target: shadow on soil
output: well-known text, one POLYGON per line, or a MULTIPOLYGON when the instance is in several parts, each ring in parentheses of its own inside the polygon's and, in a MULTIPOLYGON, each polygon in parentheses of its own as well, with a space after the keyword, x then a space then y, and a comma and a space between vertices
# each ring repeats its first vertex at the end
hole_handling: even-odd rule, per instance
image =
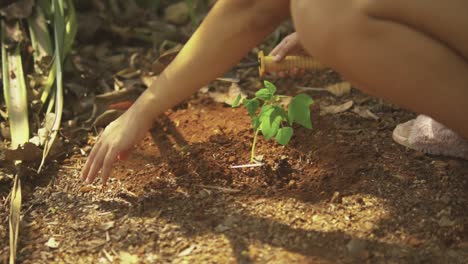
MULTIPOLYGON (((350 261, 354 259, 346 252, 346 243, 352 239, 358 239, 340 231, 323 232, 299 229, 272 219, 251 215, 240 206, 229 202, 229 199, 212 199, 208 201, 198 196, 201 184, 216 184, 230 186, 237 179, 227 169, 208 158, 212 153, 184 158, 180 158, 180 149, 174 149, 174 141, 179 147, 190 146, 190 149, 198 149, 202 152, 213 147, 206 148, 201 144, 189 144, 169 119, 165 119, 158 127, 166 127, 165 132, 152 132, 153 140, 160 152, 162 160, 153 161, 156 166, 163 161, 167 163, 170 171, 176 178, 176 186, 184 186, 189 192, 184 195, 177 195, 175 189, 167 189, 162 193, 149 193, 139 200, 139 210, 132 213, 143 216, 152 215, 157 211, 162 211, 161 217, 179 225, 189 237, 207 233, 222 233, 228 238, 238 263, 249 263, 253 261, 248 257, 249 240, 256 240, 274 247, 278 247, 307 256, 312 261, 350 261), (229 221, 229 227, 222 228, 225 222, 229 221), (168 135, 174 139, 169 141, 168 135)), ((296 190, 283 190, 271 194, 258 192, 257 187, 248 187, 234 196, 275 198, 292 197, 311 204, 316 204, 329 201, 335 192, 342 194, 368 194, 383 198, 391 210, 392 217, 377 224, 374 232, 379 236, 379 226, 394 226, 394 230, 385 229, 385 232, 406 232, 411 235, 414 229, 414 224, 425 220, 421 218, 411 218, 411 208, 421 205, 421 200, 407 201, 413 204, 401 205, 401 197, 392 196, 392 189, 384 190, 382 188, 409 188, 407 174, 419 169, 419 173, 431 173, 430 169, 414 164, 408 164, 402 161, 401 167, 403 180, 390 177, 385 171, 383 162, 390 157, 380 154, 372 148, 372 142, 356 142, 362 145, 358 148, 351 143, 333 152, 313 153, 320 156, 314 166, 302 173, 307 176, 296 190), (334 160, 339 157, 337 151, 346 156, 346 161, 334 164, 334 160), (321 171, 316 168, 322 165, 327 168, 321 171)), ((248 173, 240 176, 249 177, 259 174, 265 182, 256 184, 278 185, 278 189, 286 187, 296 169, 286 163, 283 169, 274 171, 267 167, 260 172, 248 173)), ((381 243, 376 240, 362 240, 371 249, 387 252, 392 252, 395 256, 412 261, 419 249, 408 245, 381 243)), ((214 139, 221 148, 230 148, 222 145, 230 139, 221 137, 214 139)), ((428 192, 417 195, 431 204, 432 194, 428 192)), ((301 145, 298 151, 306 153, 313 151, 311 146, 308 148, 301 145)), ((322 146, 333 144, 323 136, 319 140, 322 146)), ((439 179, 428 179, 435 183, 439 179)), ((401 152, 395 149, 396 154, 394 158, 401 152)), ((425 261, 419 257, 416 261, 425 261)), ((434 256, 427 255, 427 260, 434 256)), ((453 177, 461 177, 460 173, 453 177)), ((297 135, 301 137, 310 135, 297 135)))

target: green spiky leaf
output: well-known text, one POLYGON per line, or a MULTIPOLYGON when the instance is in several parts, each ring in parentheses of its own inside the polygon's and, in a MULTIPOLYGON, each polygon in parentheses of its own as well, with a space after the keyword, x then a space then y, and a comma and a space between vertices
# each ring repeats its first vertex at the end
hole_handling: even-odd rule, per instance
POLYGON ((19 46, 18 46, 12 51, 7 50, 5 41, 5 23, 2 19, 1 26, 1 45, 2 61, 3 89, 8 115, 12 140, 11 145, 13 149, 29 141, 29 126, 28 115, 27 92, 25 78, 19 46))

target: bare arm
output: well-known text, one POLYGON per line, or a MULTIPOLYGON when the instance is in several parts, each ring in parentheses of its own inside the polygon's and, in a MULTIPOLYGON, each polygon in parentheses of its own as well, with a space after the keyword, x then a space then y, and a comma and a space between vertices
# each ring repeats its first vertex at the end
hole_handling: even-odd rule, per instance
POLYGON ((289 0, 219 0, 201 25, 177 57, 151 86, 148 90, 144 92, 131 108, 123 115, 107 127, 94 147, 82 171, 82 179, 92 183, 98 172, 102 169, 102 180, 104 184, 110 175, 111 168, 116 158, 123 153, 129 151, 135 142, 141 139, 157 116, 184 100, 205 84, 224 73, 237 62, 250 50, 267 36, 289 13, 289 0))
POLYGON ((213 9, 178 56, 153 84, 141 100, 148 100, 152 107, 151 111, 153 118, 175 105, 192 94, 198 89, 210 81, 221 75, 241 59, 250 50, 262 40, 288 15, 289 1, 277 1, 265 0, 261 1, 229 0, 220 0, 213 9))

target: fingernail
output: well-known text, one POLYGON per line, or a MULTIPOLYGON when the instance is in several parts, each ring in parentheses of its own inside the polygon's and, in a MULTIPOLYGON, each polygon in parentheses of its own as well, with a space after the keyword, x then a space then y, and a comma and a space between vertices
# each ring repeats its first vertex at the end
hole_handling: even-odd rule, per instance
POLYGON ((279 54, 274 56, 274 61, 278 62, 281 61, 281 57, 282 58, 279 54))

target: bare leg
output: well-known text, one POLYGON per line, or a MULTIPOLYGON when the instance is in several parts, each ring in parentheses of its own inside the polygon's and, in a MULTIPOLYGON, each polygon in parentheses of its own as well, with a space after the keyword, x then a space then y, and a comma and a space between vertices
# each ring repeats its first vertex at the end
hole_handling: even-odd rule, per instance
POLYGON ((407 1, 371 0, 292 0, 292 15, 301 42, 306 50, 326 64, 340 72, 343 76, 364 91, 420 113, 430 115, 468 139, 468 60, 465 56, 468 50, 466 32, 468 25, 468 16, 464 15, 464 11, 468 10, 468 2, 459 0, 436 1, 411 0, 407 1), (438 9, 437 5, 444 6, 443 10, 438 9), (412 7, 403 12, 407 5, 412 7), (440 21, 441 13, 446 15, 440 21))

